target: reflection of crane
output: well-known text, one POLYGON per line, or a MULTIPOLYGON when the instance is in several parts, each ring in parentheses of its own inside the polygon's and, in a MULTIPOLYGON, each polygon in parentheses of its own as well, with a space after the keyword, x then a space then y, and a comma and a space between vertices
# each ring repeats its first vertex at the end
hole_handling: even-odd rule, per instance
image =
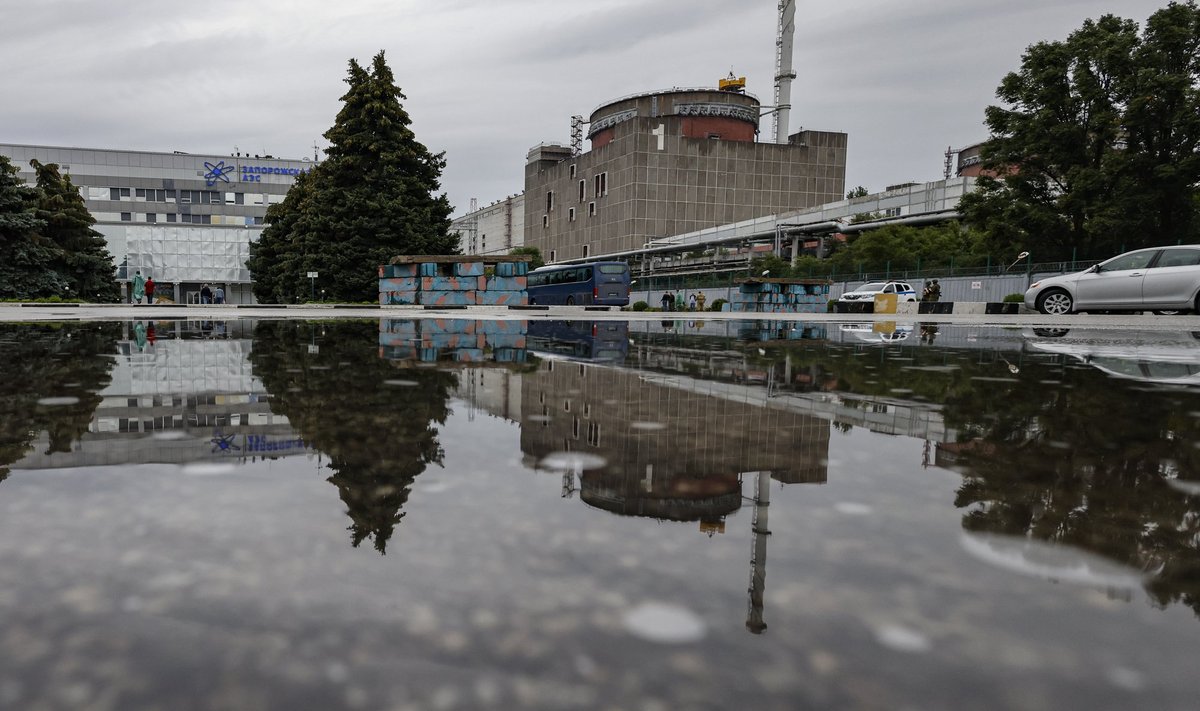
POLYGON ((749 606, 746 626, 753 634, 760 634, 768 627, 763 620, 763 603, 765 588, 767 537, 770 533, 768 526, 768 511, 770 495, 770 471, 760 471, 757 475, 754 500, 755 506, 752 519, 752 530, 754 537, 751 560, 752 566, 749 591, 749 606))

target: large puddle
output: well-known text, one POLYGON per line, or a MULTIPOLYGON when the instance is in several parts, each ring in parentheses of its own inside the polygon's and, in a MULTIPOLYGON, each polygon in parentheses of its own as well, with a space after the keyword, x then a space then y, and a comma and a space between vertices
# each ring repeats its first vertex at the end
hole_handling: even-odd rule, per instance
POLYGON ((0 326, 0 709, 398 709, 1193 708, 1200 693, 1194 662, 1200 639, 1200 332, 1015 329, 891 323, 439 321, 175 321, 0 326))

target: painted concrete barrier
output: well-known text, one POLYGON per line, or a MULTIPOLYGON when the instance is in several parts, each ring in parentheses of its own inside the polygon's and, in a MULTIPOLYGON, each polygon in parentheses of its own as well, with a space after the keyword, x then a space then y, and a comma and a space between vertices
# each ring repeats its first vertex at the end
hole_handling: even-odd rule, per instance
POLYGON ((389 264, 378 266, 378 298, 381 306, 432 306, 454 308, 477 305, 524 305, 528 303, 527 282, 528 256, 490 256, 486 258, 471 256, 415 255, 394 257, 389 264))
POLYGON ((732 312, 759 313, 821 313, 827 311, 829 283, 825 281, 784 279, 753 279, 741 284, 737 292, 731 294, 728 309, 732 312))
POLYGON ((526 361, 526 345, 527 321, 479 321, 472 319, 381 319, 379 331, 379 356, 385 360, 426 362, 447 361, 466 363, 522 363, 526 361))

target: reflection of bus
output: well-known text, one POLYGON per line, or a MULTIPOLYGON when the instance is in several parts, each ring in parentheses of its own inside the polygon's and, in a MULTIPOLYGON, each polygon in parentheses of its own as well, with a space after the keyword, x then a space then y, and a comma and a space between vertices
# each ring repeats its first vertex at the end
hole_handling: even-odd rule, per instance
POLYGON ((623 321, 582 321, 532 320, 528 323, 527 340, 528 350, 541 354, 588 360, 623 361, 628 351, 628 323, 623 321))
POLYGON ((629 304, 630 274, 628 266, 625 262, 598 262, 589 264, 576 265, 548 266, 531 271, 528 275, 527 286, 530 304, 553 305, 553 304, 623 306, 629 304))

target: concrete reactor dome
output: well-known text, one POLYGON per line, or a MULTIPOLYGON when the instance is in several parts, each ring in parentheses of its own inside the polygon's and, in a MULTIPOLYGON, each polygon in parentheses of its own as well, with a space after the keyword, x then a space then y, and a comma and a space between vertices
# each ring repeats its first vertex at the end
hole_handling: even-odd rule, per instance
POLYGON ((677 123, 679 127, 667 126, 667 133, 692 138, 732 141, 753 142, 758 131, 760 103, 757 98, 740 90, 703 88, 673 89, 647 92, 618 99, 602 105, 591 113, 588 136, 592 149, 600 148, 613 140, 617 125, 636 118, 658 118, 669 124, 677 123))

